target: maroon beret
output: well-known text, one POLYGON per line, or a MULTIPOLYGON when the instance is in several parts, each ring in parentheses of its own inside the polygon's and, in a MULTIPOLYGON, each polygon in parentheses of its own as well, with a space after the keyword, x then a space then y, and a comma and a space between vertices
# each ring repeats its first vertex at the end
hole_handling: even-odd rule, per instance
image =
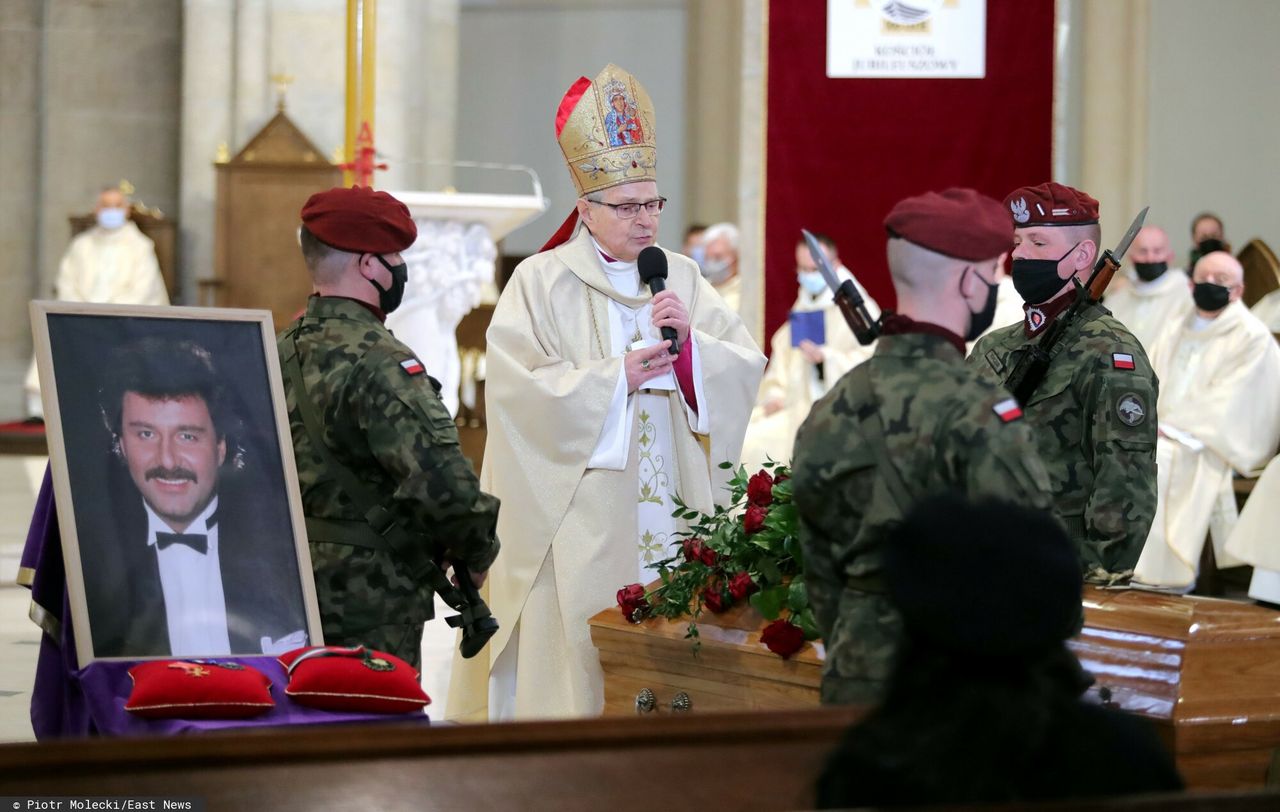
POLYGON ((1013 248, 1013 229, 1005 209, 994 199, 967 188, 950 188, 941 193, 931 192, 902 200, 887 215, 884 225, 891 236, 896 236, 940 254, 961 260, 978 261, 993 259, 1013 248))
POLYGON ((1018 188, 1004 199, 1013 218, 1015 227, 1084 225, 1095 224, 1099 221, 1099 202, 1086 193, 1071 187, 1053 182, 1035 186, 1018 188))
POLYGON ((304 226, 320 241, 334 248, 355 253, 389 254, 403 251, 413 244, 417 236, 416 226, 406 205, 388 193, 367 187, 356 186, 351 188, 338 187, 311 195, 301 210, 301 218, 304 226))

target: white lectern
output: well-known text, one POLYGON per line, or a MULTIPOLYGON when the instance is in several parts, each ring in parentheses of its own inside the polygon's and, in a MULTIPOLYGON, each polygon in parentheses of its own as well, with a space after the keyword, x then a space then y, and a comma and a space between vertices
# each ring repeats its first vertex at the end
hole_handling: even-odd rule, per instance
POLYGON ((455 335, 459 321, 480 302, 483 289, 493 283, 496 260, 496 242, 545 211, 548 204, 535 187, 535 195, 474 194, 450 192, 391 192, 407 205, 418 228, 418 239, 402 254, 410 272, 402 304, 387 320, 387 325, 401 341, 413 349, 426 368, 442 385, 441 396, 453 416, 459 408, 460 364, 455 335))

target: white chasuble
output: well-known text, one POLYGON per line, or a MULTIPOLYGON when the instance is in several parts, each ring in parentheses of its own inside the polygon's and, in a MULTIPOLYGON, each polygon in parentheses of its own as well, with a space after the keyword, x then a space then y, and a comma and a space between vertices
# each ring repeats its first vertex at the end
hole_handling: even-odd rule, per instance
POLYGON ((1238 519, 1231 480, 1233 471, 1248 475, 1267 463, 1280 441, 1280 350, 1266 328, 1237 301, 1199 329, 1194 311, 1166 328, 1151 351, 1152 364, 1161 382, 1157 410, 1161 432, 1157 445, 1157 512, 1134 575, 1140 582, 1169 587, 1192 586, 1206 534, 1211 535, 1218 561, 1225 567, 1237 562, 1238 551, 1226 544, 1238 519))
MULTIPOLYGON (((61 301, 130 305, 169 305, 169 300, 157 259, 153 241, 142 233, 132 221, 127 221, 119 229, 107 229, 95 226, 73 238, 60 263, 56 286, 57 298, 61 301)), ((33 357, 24 383, 28 415, 42 415, 40 384, 36 364, 33 357)))
POLYGON ((1188 314, 1193 307, 1188 275, 1183 270, 1174 268, 1168 270, 1152 282, 1142 282, 1130 268, 1123 277, 1127 283, 1107 293, 1104 304, 1120 322, 1130 330, 1150 355, 1160 334, 1172 324, 1188 314))
MULTIPOLYGON (((752 473, 768 459, 790 464, 796 432, 808 415, 814 402, 823 396, 849 370, 871 357, 875 344, 863 347, 857 341, 830 294, 825 292, 814 298, 801 290, 791 312, 823 312, 824 335, 822 377, 818 376, 816 368, 793 343, 790 319, 779 327, 771 339, 771 352, 744 442, 741 462, 752 473), (771 401, 783 403, 781 408, 768 414, 767 406, 771 401)), ((873 318, 879 316, 879 308, 862 287, 854 280, 873 318)), ((854 278, 844 267, 837 267, 837 273, 842 280, 854 278)))
POLYGON ((448 703, 450 719, 587 717, 603 710, 603 681, 597 652, 590 640, 588 618, 616 604, 617 590, 640 579, 646 530, 653 546, 676 529, 667 506, 673 492, 694 508, 710 512, 732 473, 718 469, 718 462, 736 459, 765 360, 737 315, 729 311, 687 258, 668 252, 668 289, 674 291, 689 311, 696 392, 696 412, 666 375, 645 384, 642 392, 627 394, 621 354, 640 331, 641 341, 653 341, 648 291, 639 289, 638 277, 621 290, 624 268, 607 268, 584 227, 567 243, 520 264, 498 300, 487 336, 486 401, 488 432, 480 485, 501 500, 497 529, 502 548, 486 583, 487 600, 502 628, 482 652, 470 660, 455 659, 448 703), (666 504, 644 500, 646 486, 666 504), (489 708, 491 674, 498 702, 489 708))

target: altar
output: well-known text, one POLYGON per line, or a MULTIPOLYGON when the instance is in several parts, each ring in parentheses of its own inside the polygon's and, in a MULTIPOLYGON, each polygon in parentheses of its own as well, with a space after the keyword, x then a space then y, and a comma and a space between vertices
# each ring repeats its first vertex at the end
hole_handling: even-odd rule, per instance
MULTIPOLYGON (((1085 628, 1069 645, 1096 680, 1087 698, 1149 718, 1171 751, 1189 789, 1258 788, 1280 779, 1280 769, 1271 766, 1280 756, 1280 612, 1249 604, 1210 598, 1086 587, 1084 595, 1085 628)), ((605 673, 605 715, 663 715, 672 713, 741 710, 776 710, 818 706, 823 653, 821 643, 808 643, 787 661, 770 652, 759 639, 763 620, 751 607, 738 607, 722 615, 704 614, 698 625, 702 645, 696 657, 686 636, 687 622, 650 619, 638 624, 628 623, 615 606, 591 618, 591 630, 605 673)))

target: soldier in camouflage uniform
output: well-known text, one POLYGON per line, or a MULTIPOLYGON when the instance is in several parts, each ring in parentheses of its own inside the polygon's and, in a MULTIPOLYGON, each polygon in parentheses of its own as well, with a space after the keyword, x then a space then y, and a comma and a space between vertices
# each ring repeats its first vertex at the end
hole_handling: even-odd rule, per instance
MULTIPOLYGON (((1132 573, 1143 547, 1156 509, 1157 378, 1139 341, 1099 303, 1088 305, 1057 346, 1046 377, 1024 407, 1037 448, 1050 476, 1055 512, 1078 547, 1087 580, 1112 581, 1132 573)), ((1025 321, 994 331, 977 342, 968 359, 970 367, 993 383, 1003 383, 1024 352, 1070 304, 1075 295, 1074 277, 1086 282, 1099 251, 1098 202, 1083 192, 1055 183, 1017 189, 1005 199, 1016 225, 1012 269, 1014 285, 1025 302, 1025 321)))
POLYGON ((408 272, 398 253, 413 244, 417 230, 405 206, 388 194, 358 187, 317 193, 302 209, 301 247, 315 287, 304 314, 279 336, 278 345, 324 635, 327 644, 364 645, 392 653, 417 667, 424 622, 433 615, 433 587, 424 575, 427 561, 457 560, 469 567, 478 587, 500 548, 495 533, 498 499, 482 492, 469 462, 461 453, 456 428, 438 393, 439 384, 427 374, 415 355, 383 326, 384 316, 399 304, 408 272), (323 436, 324 449, 313 443, 314 436, 323 436), (319 426, 308 427, 308 412, 319 426))
POLYGON ((798 433, 793 463, 794 499, 798 509, 808 595, 826 645, 822 698, 825 703, 877 702, 890 673, 901 632, 901 618, 884 593, 881 577, 886 537, 917 500, 943 491, 967 496, 998 495, 1031 507, 1048 508, 1048 481, 1018 407, 1006 392, 964 366, 964 342, 987 328, 994 313, 998 258, 1012 246, 1012 230, 999 203, 970 190, 952 189, 901 201, 886 218, 889 263, 898 297, 899 313, 885 318, 874 356, 845 375, 813 409, 798 433))

